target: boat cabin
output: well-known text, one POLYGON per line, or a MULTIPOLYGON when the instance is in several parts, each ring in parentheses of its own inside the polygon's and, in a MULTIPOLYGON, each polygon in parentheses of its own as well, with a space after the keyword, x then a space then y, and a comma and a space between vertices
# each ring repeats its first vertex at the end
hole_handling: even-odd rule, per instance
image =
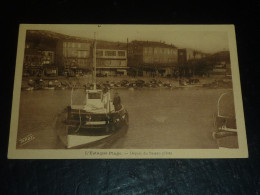
POLYGON ((100 107, 104 107, 103 98, 102 99, 103 94, 101 90, 87 90, 86 93, 86 105, 94 105, 94 106, 99 108, 100 107))
POLYGON ((108 113, 115 110, 112 102, 110 99, 110 93, 103 93, 103 91, 101 90, 86 90, 86 104, 83 108, 84 110, 88 112, 99 113, 108 113))

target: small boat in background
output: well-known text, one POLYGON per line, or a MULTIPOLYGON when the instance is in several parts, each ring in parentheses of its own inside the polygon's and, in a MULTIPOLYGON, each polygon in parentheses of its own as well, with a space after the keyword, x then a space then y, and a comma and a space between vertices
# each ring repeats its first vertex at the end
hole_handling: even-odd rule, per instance
POLYGON ((42 89, 50 90, 54 90, 55 88, 55 86, 52 81, 49 81, 47 86, 42 87, 42 89))
POLYGON ((212 135, 214 139, 216 139, 219 146, 219 147, 236 148, 238 147, 237 132, 236 118, 235 114, 234 101, 233 91, 232 91, 221 94, 218 100, 217 107, 217 113, 214 117, 214 125, 216 129, 213 133, 212 135))
POLYGON ((28 87, 23 90, 30 91, 34 90, 34 87, 28 87))
POLYGON ((49 90, 54 90, 55 88, 56 87, 52 87, 46 86, 47 87, 43 87, 42 89, 49 90))

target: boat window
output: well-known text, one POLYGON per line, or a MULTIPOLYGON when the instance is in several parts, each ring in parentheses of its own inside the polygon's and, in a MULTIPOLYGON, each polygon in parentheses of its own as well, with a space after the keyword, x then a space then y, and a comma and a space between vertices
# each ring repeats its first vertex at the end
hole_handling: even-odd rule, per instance
POLYGON ((99 93, 89 93, 88 95, 88 99, 101 99, 101 94, 99 93))

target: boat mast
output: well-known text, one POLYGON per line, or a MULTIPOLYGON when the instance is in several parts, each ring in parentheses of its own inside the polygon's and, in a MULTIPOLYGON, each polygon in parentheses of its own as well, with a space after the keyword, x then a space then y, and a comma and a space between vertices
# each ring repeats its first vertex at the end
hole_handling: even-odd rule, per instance
POLYGON ((94 32, 94 41, 93 56, 93 62, 94 70, 93 74, 94 80, 94 90, 96 90, 96 32, 94 32))

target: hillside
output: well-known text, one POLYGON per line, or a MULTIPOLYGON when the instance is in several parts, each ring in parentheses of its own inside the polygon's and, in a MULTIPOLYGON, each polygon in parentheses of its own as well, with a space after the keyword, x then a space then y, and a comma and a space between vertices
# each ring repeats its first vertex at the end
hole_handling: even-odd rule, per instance
POLYGON ((228 51, 220 51, 222 52, 218 52, 213 54, 206 57, 208 59, 206 60, 218 62, 225 61, 226 63, 230 63, 230 52, 228 51))
MULTIPOLYGON (((28 30, 26 35, 26 39, 27 41, 38 42, 44 42, 48 43, 53 42, 51 43, 56 44, 59 40, 68 41, 73 41, 92 42, 93 44, 94 39, 78 37, 67 35, 50 31, 44 30, 28 30)), ((108 49, 126 49, 127 44, 126 43, 118 42, 114 42, 101 40, 97 40, 97 48, 108 49)))

